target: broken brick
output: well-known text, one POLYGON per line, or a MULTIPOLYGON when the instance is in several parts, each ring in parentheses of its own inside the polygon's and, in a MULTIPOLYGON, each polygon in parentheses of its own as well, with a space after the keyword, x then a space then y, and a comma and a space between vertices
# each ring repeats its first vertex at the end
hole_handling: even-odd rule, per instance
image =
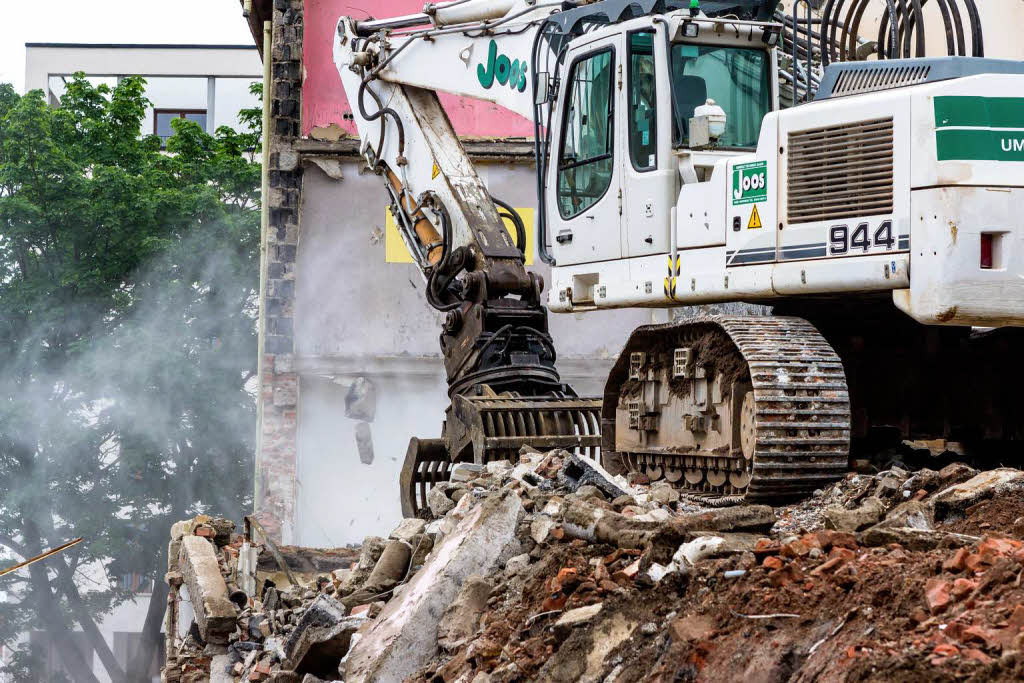
POLYGON ((969 648, 963 650, 961 654, 964 658, 976 661, 982 664, 988 664, 992 662, 993 659, 980 650, 975 648, 969 648))
POLYGON ((966 569, 966 561, 970 553, 966 548, 961 547, 955 551, 955 553, 943 562, 943 569, 947 571, 960 572, 966 569))
POLYGON ((846 560, 839 555, 828 560, 811 571, 810 574, 816 576, 829 572, 845 564, 846 560))
POLYGON ((932 614, 937 614, 941 612, 950 604, 951 600, 949 591, 950 585, 948 581, 936 578, 928 579, 928 581, 925 586, 925 596, 926 602, 932 614))
POLYGON ((773 556, 768 556, 763 560, 762 565, 767 568, 774 571, 781 570, 783 566, 783 561, 779 557, 773 556))
POLYGON ((950 592, 954 600, 960 601, 976 589, 978 585, 977 581, 974 581, 963 578, 958 578, 954 580, 952 588, 950 592))

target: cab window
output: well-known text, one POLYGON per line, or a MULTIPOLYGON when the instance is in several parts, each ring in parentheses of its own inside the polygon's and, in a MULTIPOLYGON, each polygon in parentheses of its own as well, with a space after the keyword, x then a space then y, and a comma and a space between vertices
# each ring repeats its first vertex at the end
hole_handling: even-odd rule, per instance
POLYGON ((613 172, 614 129, 613 122, 613 53, 610 48, 581 59, 573 65, 568 82, 568 102, 563 123, 563 131, 558 170, 558 202, 561 216, 566 219, 574 217, 594 205, 609 188, 613 172))
POLYGON ((654 55, 654 32, 643 31, 629 34, 629 136, 630 154, 633 167, 638 171, 649 171, 657 168, 657 127, 656 78, 654 55))
POLYGON ((693 117, 695 109, 710 99, 723 108, 727 117, 726 133, 718 141, 718 147, 749 149, 756 148, 762 120, 771 109, 772 95, 768 52, 760 49, 693 45, 683 43, 672 46, 671 67, 674 113, 673 139, 676 146, 689 147, 689 119, 693 117))

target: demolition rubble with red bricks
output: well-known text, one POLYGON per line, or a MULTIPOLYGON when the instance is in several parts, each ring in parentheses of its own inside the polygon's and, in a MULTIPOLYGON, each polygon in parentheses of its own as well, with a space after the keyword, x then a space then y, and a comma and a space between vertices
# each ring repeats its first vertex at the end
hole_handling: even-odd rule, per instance
POLYGON ((231 521, 201 517, 174 525, 170 547, 168 641, 163 681, 388 682, 636 681, 1003 680, 1024 677, 1024 472, 1013 469, 978 471, 960 463, 914 471, 895 467, 873 474, 852 474, 800 504, 778 508, 760 505, 707 506, 710 500, 682 496, 667 483, 650 484, 642 474, 612 476, 590 461, 559 450, 544 454, 524 448, 518 462, 455 465, 450 481, 430 490, 428 519, 404 519, 387 538, 367 537, 360 549, 319 550, 262 545, 252 532, 242 538, 231 521), (187 630, 175 627, 187 599, 196 616, 187 630))

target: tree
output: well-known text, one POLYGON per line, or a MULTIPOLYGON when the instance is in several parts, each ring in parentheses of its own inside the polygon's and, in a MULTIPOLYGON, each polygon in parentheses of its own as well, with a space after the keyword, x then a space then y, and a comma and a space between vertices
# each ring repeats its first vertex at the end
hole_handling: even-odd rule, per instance
MULTIPOLYGON (((39 90, 19 97, 9 86, 0 86, 0 554, 17 561, 81 535, 85 542, 0 582, 16 598, 0 605, 0 643, 41 625, 62 643, 60 657, 72 681, 95 681, 84 659, 94 649, 113 680, 143 680, 157 648, 165 599, 166 546, 172 521, 213 510, 238 517, 251 503, 255 418, 256 319, 259 235, 259 130, 219 129, 211 136, 191 121, 177 121, 164 153, 156 136, 139 136, 147 105, 142 78, 126 78, 115 87, 93 86, 79 73, 69 83, 58 108, 49 108, 39 90), (103 615, 133 594, 113 579, 133 573, 156 583, 139 654, 124 672, 96 628, 103 615), (88 647, 77 647, 69 632, 83 630, 88 647)), ((27 652, 17 662, 23 669, 35 661, 27 652)))

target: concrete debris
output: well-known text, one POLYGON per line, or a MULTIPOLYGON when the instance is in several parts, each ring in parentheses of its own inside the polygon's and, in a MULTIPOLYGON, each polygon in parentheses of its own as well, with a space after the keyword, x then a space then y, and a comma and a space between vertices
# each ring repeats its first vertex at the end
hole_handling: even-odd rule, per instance
POLYGON ((358 377, 351 384, 345 398, 345 411, 346 417, 356 420, 367 422, 373 422, 375 418, 377 397, 375 384, 369 379, 365 377, 358 377))
POLYGON ((405 518, 391 533, 389 538, 409 542, 417 536, 425 532, 426 525, 426 521, 418 518, 405 518))
POLYGON ((438 645, 446 650, 453 650, 476 632, 480 618, 485 609, 493 587, 488 579, 474 575, 464 583, 456 598, 445 610, 438 625, 437 634, 438 645))
POLYGON ((574 628, 588 624, 596 617, 602 608, 602 602, 590 605, 573 609, 562 614, 552 627, 557 637, 564 640, 574 628))
POLYGON ((832 506, 825 510, 825 528, 848 532, 855 532, 876 524, 883 518, 886 510, 885 506, 879 498, 873 496, 868 498, 858 507, 850 511, 840 506, 832 506))
POLYGON ((514 546, 518 550, 515 527, 523 510, 521 498, 513 492, 506 491, 475 506, 450 535, 444 539, 421 570, 413 577, 401 595, 390 602, 355 646, 346 663, 344 678, 348 683, 402 681, 434 656, 437 648, 437 629, 442 610, 453 601, 465 581, 472 575, 486 575, 496 568, 507 549, 514 546))
POLYGON ((371 426, 368 422, 361 422, 356 425, 355 434, 357 450, 361 464, 368 465, 373 464, 374 458, 374 450, 371 426))
POLYGON ((283 668, 303 674, 309 673, 319 676, 331 677, 337 673, 338 660, 348 652, 352 636, 366 619, 365 615, 346 617, 346 608, 329 595, 319 594, 302 613, 283 647, 286 657, 283 668))
POLYGON ((474 479, 484 471, 484 466, 471 463, 458 463, 453 466, 450 475, 451 482, 465 482, 474 479))
POLYGON ((934 549, 939 547, 952 548, 971 545, 981 540, 977 537, 948 532, 906 527, 887 527, 879 525, 871 528, 864 532, 861 540, 864 545, 870 547, 886 546, 893 543, 898 544, 908 549, 921 551, 934 549))
POLYGON ((427 495, 427 503, 433 516, 437 517, 441 517, 454 508, 455 504, 445 493, 445 487, 441 486, 436 486, 431 489, 427 495))
POLYGON ((936 517, 941 520, 954 513, 961 512, 981 501, 1008 494, 1017 494, 1024 489, 1024 472, 1015 469, 1001 468, 980 473, 969 480, 945 489, 934 496, 933 501, 936 517))
POLYGON ((190 598, 196 617, 196 622, 201 639, 207 643, 226 644, 230 633, 234 628, 237 607, 230 600, 227 585, 222 575, 212 542, 201 536, 189 535, 181 539, 179 561, 183 580, 188 589, 190 598))
MULTIPOLYGON (((294 683, 385 681, 491 683, 520 681, 761 680, 866 680, 897 671, 901 680, 1018 680, 1024 677, 1024 548, 1024 473, 1008 469, 979 473, 962 464, 913 471, 900 463, 876 474, 854 473, 797 504, 778 508, 762 505, 708 506, 638 472, 618 477, 564 450, 542 454, 525 448, 517 461, 455 466, 450 480, 431 489, 423 519, 403 519, 386 538, 367 537, 359 550, 283 551, 299 585, 292 585, 258 543, 254 586, 220 626, 222 644, 207 642, 198 623, 209 613, 182 635, 170 628, 164 681, 268 681, 294 683)), ((167 576, 173 595, 196 580, 183 563, 215 568, 224 586, 236 586, 243 538, 218 532, 212 517, 175 524, 171 541, 178 550, 167 576)))
POLYGON ((555 453, 560 455, 564 453, 562 466, 558 474, 558 480, 561 485, 573 492, 577 491, 581 486, 592 485, 606 495, 610 500, 630 493, 605 470, 595 461, 572 454, 556 451, 555 453))

